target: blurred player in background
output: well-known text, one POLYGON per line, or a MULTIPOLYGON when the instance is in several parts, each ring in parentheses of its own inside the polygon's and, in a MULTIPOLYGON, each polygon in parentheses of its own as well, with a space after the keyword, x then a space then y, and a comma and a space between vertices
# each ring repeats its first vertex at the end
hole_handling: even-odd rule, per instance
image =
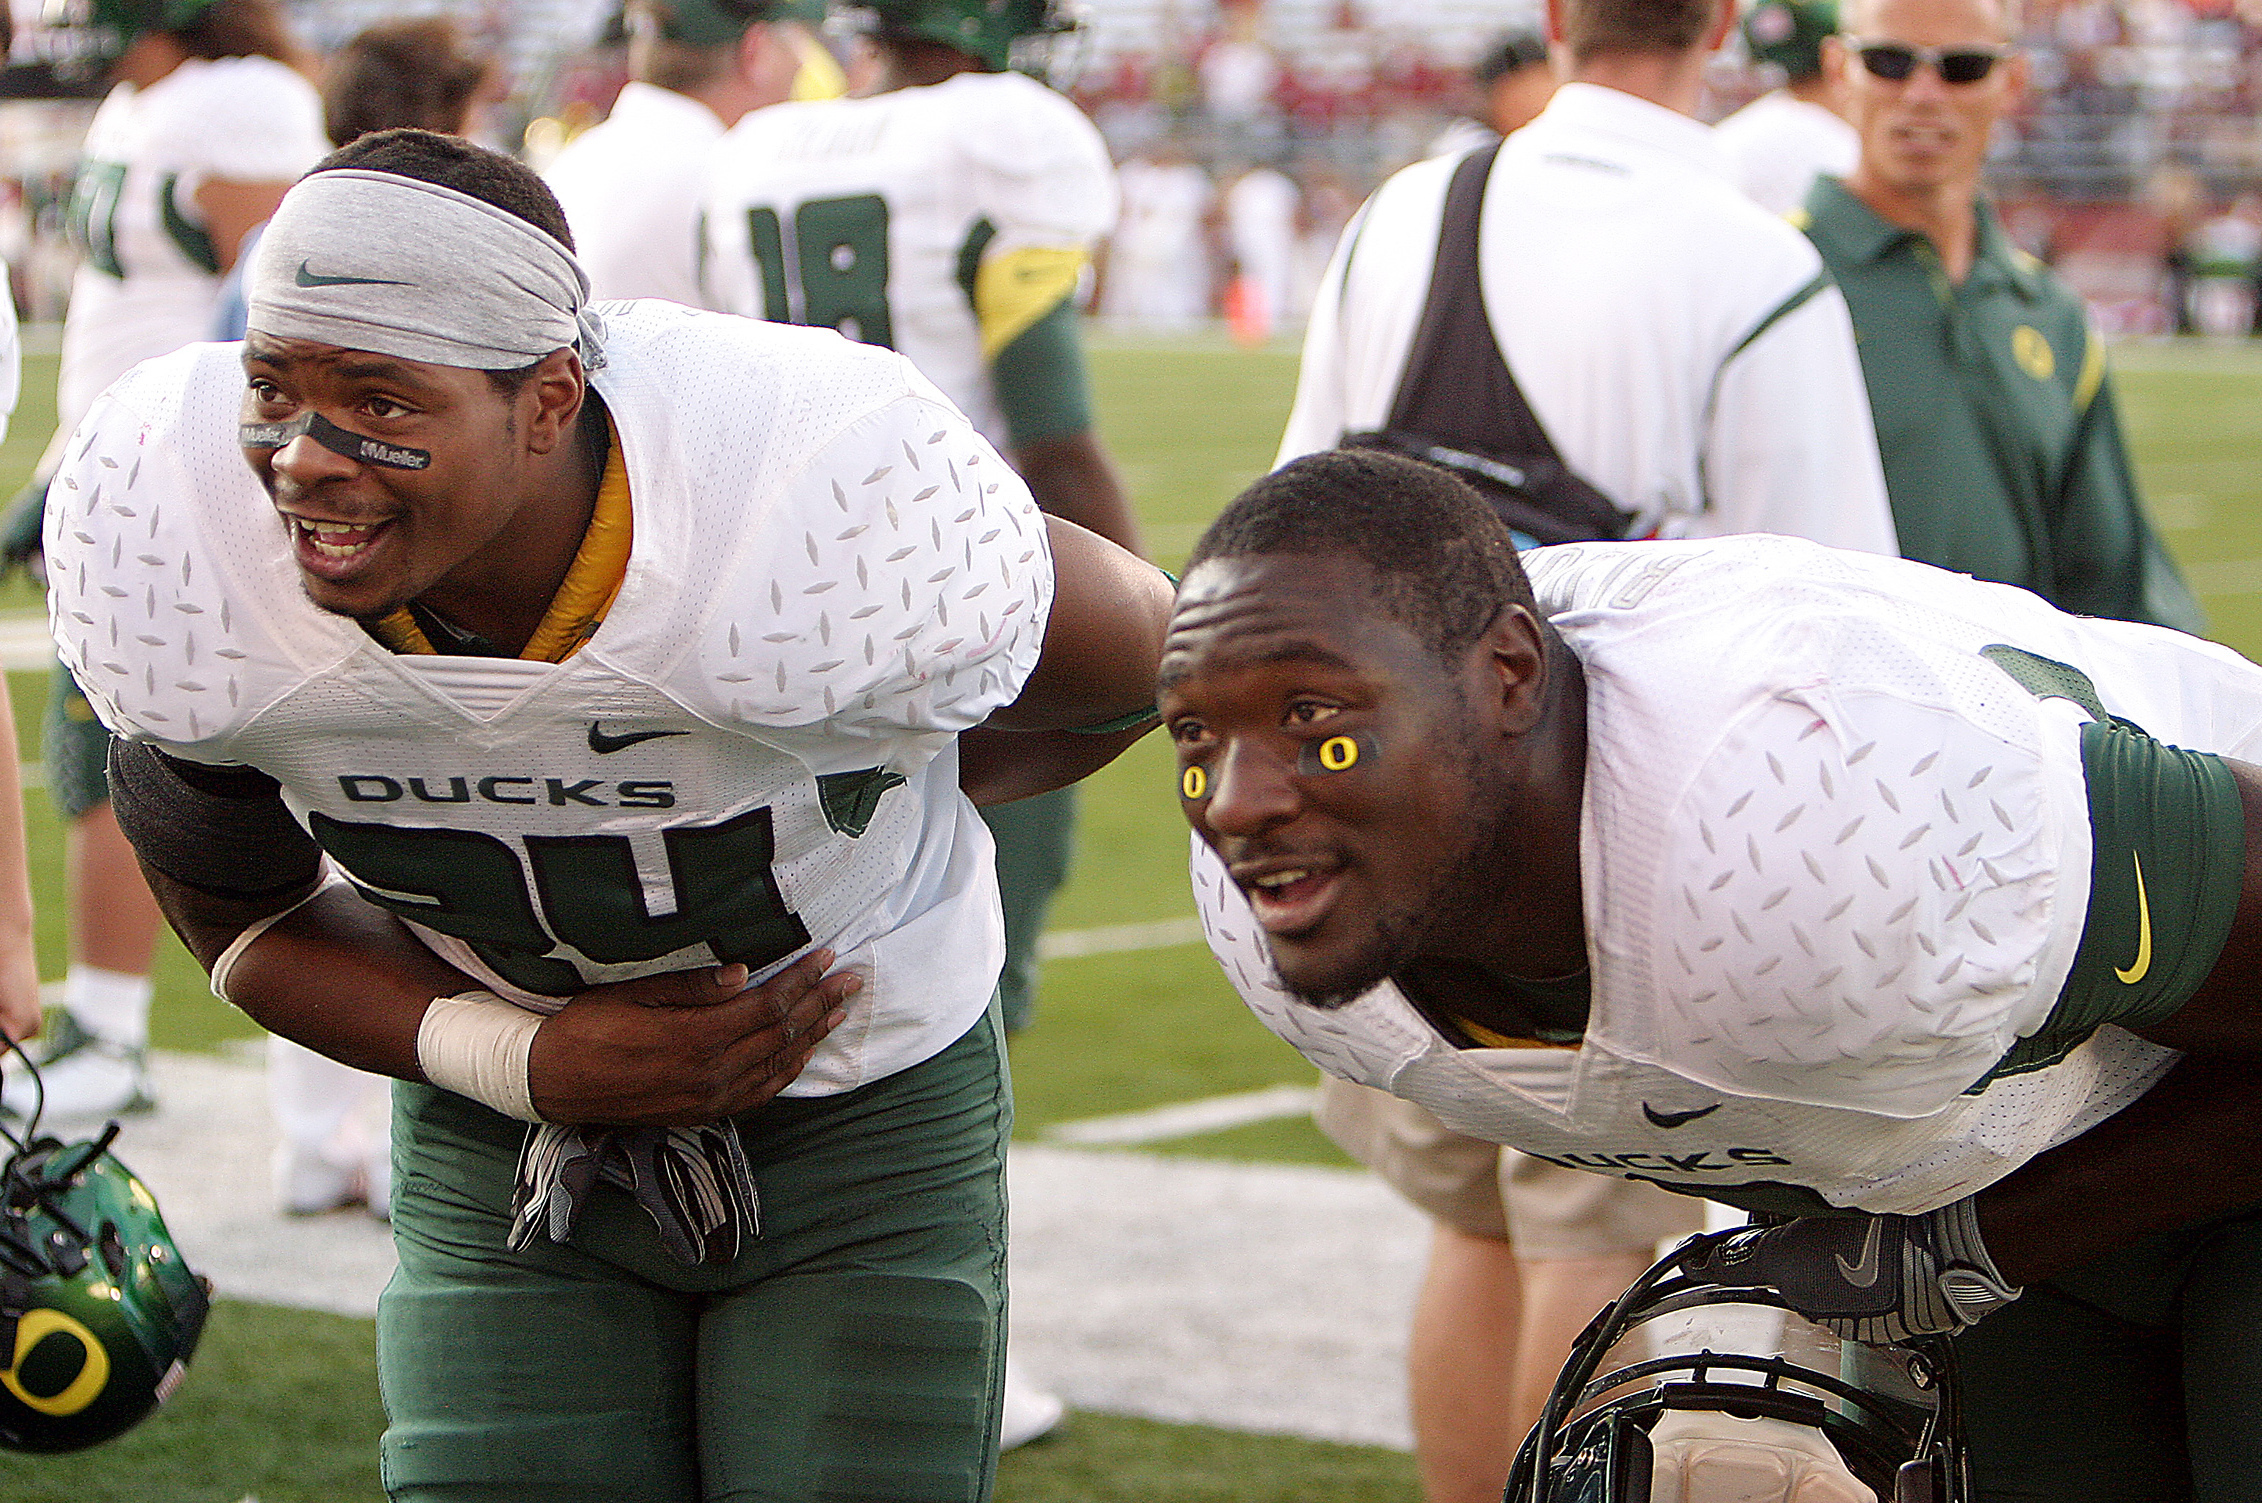
POLYGON ((823 19, 822 0, 632 0, 627 9, 630 77, 605 121, 574 138, 543 174, 565 209, 598 298, 658 297, 699 307, 700 201, 706 178, 706 155, 723 133, 749 113, 794 97, 823 97, 840 92, 838 70, 804 24, 823 19))
MULTIPOLYGON (((497 61, 470 45, 453 23, 441 16, 380 23, 351 38, 325 61, 319 85, 325 132, 332 145, 342 145, 377 130, 410 127, 469 137, 476 135, 486 112, 504 92, 505 82, 497 61)), ((247 232, 237 261, 223 280, 211 338, 241 340, 247 322, 246 273, 262 226, 247 232)))
MULTIPOLYGON (((15 731, 15 718, 7 696, 5 675, 0 673, 0 1040, 27 1040, 40 1028, 42 1017, 25 838, 20 756, 15 731)), ((14 300, 4 281, 0 281, 0 439, 4 439, 21 391, 21 351, 14 300)), ((0 6, 0 57, 4 57, 12 40, 12 22, 5 8, 0 6)))
POLYGON ((1859 163, 1847 177, 1818 180, 1794 218, 1820 251, 1851 310, 1901 548, 1909 558, 2029 589, 2068 611, 2202 631, 2204 616, 2139 503, 2103 345, 2080 296, 2010 240, 1980 186, 1994 129, 2023 96, 2030 68, 2015 42, 2015 9, 2005 0, 1856 0, 1847 11, 1848 34, 1827 46, 1860 140, 1859 163))
POLYGON ((1229 331, 1243 344, 1261 344, 1293 316, 1295 254, 1301 195, 1295 180, 1276 166, 1260 163, 1236 175, 1220 196, 1222 238, 1230 266, 1225 312, 1229 331))
POLYGON ((1844 115, 1839 77, 1824 67, 1823 40, 1838 30, 1838 0, 1759 0, 1744 13, 1740 30, 1753 60, 1782 69, 1786 82, 1718 123, 1714 137, 1729 160, 1733 178, 1746 193, 1771 213, 1786 214, 1800 205, 1819 174, 1841 176, 1854 168, 1859 141, 1844 115))
POLYGON ((1457 156, 1507 135, 1534 120, 1552 98, 1559 83, 1545 32, 1530 29, 1508 32, 1497 39, 1469 70, 1473 106, 1456 118, 1433 141, 1425 154, 1431 157, 1457 156))
MULTIPOLYGON (((881 67, 878 91, 868 98, 786 105, 747 116, 714 150, 707 203, 708 279, 713 306, 774 320, 823 326, 907 354, 1015 464, 1039 506, 1138 553, 1140 542, 1126 496, 1095 430, 1078 326, 1077 292, 1095 241, 1110 228, 1116 208, 1115 178, 1098 131, 1069 100, 1009 64, 1038 65, 1047 49, 1071 37, 1049 0, 889 0, 862 12, 881 67)), ((986 809, 1005 908, 1007 955, 1001 987, 1009 1036, 1031 1021, 1037 980, 1036 941, 1053 895, 1068 876, 1075 807, 1070 789, 986 809)), ((1005 1441, 1016 1444, 1057 1424, 1062 1406, 1009 1371, 1005 1441)))
MULTIPOLYGON (((90 124, 68 218, 83 255, 64 324, 56 437, 41 462, 39 490, 63 459, 69 436, 102 390, 139 362, 209 337, 221 275, 234 264, 244 234, 267 218, 290 184, 326 151, 319 101, 275 0, 85 0, 76 17, 116 47, 112 89, 90 124)), ((151 987, 148 975, 159 915, 110 810, 105 772, 109 739, 68 673, 57 670, 43 744, 51 791, 69 823, 70 967, 42 1063, 48 1115, 69 1120, 147 1109, 153 1103, 146 1063, 151 987)), ((29 1081, 12 1073, 0 1102, 19 1115, 29 1107, 29 1081)), ((12 529, 10 557, 25 558, 38 547, 35 533, 12 529)))
MULTIPOLYGON (((1723 41, 1732 13, 1710 0, 1655 7, 1626 0, 1572 0, 1550 18, 1569 76, 1539 117, 1494 148, 1412 166, 1387 182, 1346 232, 1307 337, 1296 400, 1278 458, 1283 463, 1361 433, 1408 452, 1441 446, 1536 474, 1567 471, 1616 512, 1611 524, 1638 536, 1775 530, 1890 554, 1894 540, 1844 304, 1794 231, 1735 192, 1710 132, 1694 120, 1705 60, 1723 41)), ((1433 1238, 1408 1353, 1418 1459, 1430 1503, 1477 1503, 1499 1496, 1518 1440, 1536 1417, 1571 1340, 1590 1316, 1649 1264, 1657 1241, 1698 1229, 1699 1211, 1655 1190, 1576 1174, 1450 1130, 1417 1106, 1334 1079, 1322 1082, 1320 1126, 1432 1217, 1433 1238)))
POLYGON ((1201 327, 1210 315, 1214 283, 1210 234, 1216 212, 1216 189, 1208 173, 1179 140, 1167 139, 1125 160, 1120 175, 1121 213, 1101 253, 1097 313, 1108 326, 1152 333, 1183 333, 1201 327))

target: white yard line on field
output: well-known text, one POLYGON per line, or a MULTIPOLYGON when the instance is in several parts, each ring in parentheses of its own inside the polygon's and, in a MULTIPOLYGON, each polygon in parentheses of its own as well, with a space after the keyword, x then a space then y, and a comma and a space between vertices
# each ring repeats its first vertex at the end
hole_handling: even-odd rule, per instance
POLYGON ((1315 1094, 1311 1087, 1286 1085, 1184 1102, 1156 1108, 1062 1123, 1045 1133, 1049 1141, 1079 1146, 1123 1146, 1153 1143, 1229 1129, 1275 1119, 1309 1114, 1315 1094))

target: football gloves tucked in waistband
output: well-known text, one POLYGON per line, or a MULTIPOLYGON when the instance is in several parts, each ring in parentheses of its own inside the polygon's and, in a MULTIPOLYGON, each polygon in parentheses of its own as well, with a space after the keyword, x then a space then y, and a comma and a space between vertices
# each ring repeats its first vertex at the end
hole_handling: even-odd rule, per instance
POLYGON ((1847 1339, 1881 1346, 1919 1335, 1956 1332, 2024 1292, 2008 1284, 1984 1248, 1970 1198, 1918 1216, 1810 1217, 1733 1236, 1689 1269, 1728 1287, 1772 1287, 1791 1308, 1847 1339))

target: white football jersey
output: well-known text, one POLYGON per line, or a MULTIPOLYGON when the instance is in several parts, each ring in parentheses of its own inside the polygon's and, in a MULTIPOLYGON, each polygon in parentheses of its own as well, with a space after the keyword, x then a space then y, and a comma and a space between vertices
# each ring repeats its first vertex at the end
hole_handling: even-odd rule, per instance
POLYGON ((309 81, 283 64, 260 56, 214 60, 191 59, 145 90, 121 83, 106 97, 89 126, 70 209, 71 230, 84 256, 73 281, 63 343, 59 395, 60 430, 73 429, 100 391, 141 361, 209 337, 219 283, 218 263, 193 196, 206 179, 288 183, 329 152, 318 96, 309 81))
POLYGON ((666 89, 633 80, 623 88, 608 118, 570 142, 543 174, 561 204, 574 237, 576 254, 590 278, 593 295, 602 299, 659 297, 693 306, 701 305, 697 268, 706 154, 725 131, 721 119, 703 103, 666 89))
POLYGON ((1976 1083, 2051 1015, 2082 936, 2090 889, 2090 835, 2077 706, 2024 690, 1979 651, 2003 643, 2085 671, 2107 708, 2171 744, 2253 760, 2262 750, 2262 671, 2225 649, 2161 628, 2068 616, 2026 592, 1908 563, 1766 536, 1707 542, 1573 545, 1525 554, 1540 603, 1585 670, 1589 737, 1580 857, 1593 998, 1578 1048, 1456 1049, 1388 982, 1334 1012, 1298 1004, 1280 988, 1245 900, 1197 838, 1193 882, 1213 950, 1252 1009, 1325 1071, 1418 1101, 1458 1131, 1577 1167, 1705 1188, 1766 1181, 1808 1187, 1838 1206, 1911 1213, 1966 1196, 2121 1109, 2156 1082, 2176 1055, 2109 1025, 2055 1064, 1976 1083))
POLYGON ((1778 90, 1762 96, 1715 125, 1714 134, 1738 186, 1765 210, 1784 215, 1801 206, 1818 175, 1845 176, 1857 165, 1860 153, 1859 135, 1850 124, 1827 108, 1778 90))
POLYGON ((1116 190, 1112 166, 1097 130, 1073 103, 1024 75, 963 73, 937 85, 899 89, 868 98, 779 104, 745 116, 713 150, 706 203, 707 259, 703 274, 709 306, 759 317, 828 327, 905 353, 996 443, 1006 440, 972 296, 979 265, 1023 249, 1087 252, 1115 220, 1116 190))
POLYGON ((235 443, 242 378, 234 345, 203 345, 145 365, 107 394, 70 444, 47 520, 57 646, 109 727, 183 758, 254 766, 281 781, 286 803, 366 895, 410 920, 436 952, 526 1005, 552 1010, 582 985, 735 959, 762 974, 819 945, 868 981, 790 1094, 844 1091, 927 1058, 970 1028, 989 1000, 1003 957, 989 837, 958 786, 954 736, 1016 697, 1040 650, 1052 586, 1044 522, 1011 469, 903 358, 814 332, 646 303, 607 305, 609 363, 593 382, 617 425, 630 479, 634 543, 619 596, 593 639, 564 663, 394 654, 304 597, 284 530, 235 443))

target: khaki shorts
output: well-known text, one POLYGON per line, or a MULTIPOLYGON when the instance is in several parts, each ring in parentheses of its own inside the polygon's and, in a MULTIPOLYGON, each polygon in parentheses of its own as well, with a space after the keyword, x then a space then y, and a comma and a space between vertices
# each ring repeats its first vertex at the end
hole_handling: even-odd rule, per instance
POLYGON ((1427 1214, 1470 1235, 1512 1242, 1522 1257, 1544 1259, 1585 1258, 1648 1250, 1658 1243, 1702 1230, 1706 1203, 1650 1184, 1564 1168, 1454 1132, 1422 1107, 1374 1089, 1323 1076, 1314 1117, 1322 1132, 1427 1214))

